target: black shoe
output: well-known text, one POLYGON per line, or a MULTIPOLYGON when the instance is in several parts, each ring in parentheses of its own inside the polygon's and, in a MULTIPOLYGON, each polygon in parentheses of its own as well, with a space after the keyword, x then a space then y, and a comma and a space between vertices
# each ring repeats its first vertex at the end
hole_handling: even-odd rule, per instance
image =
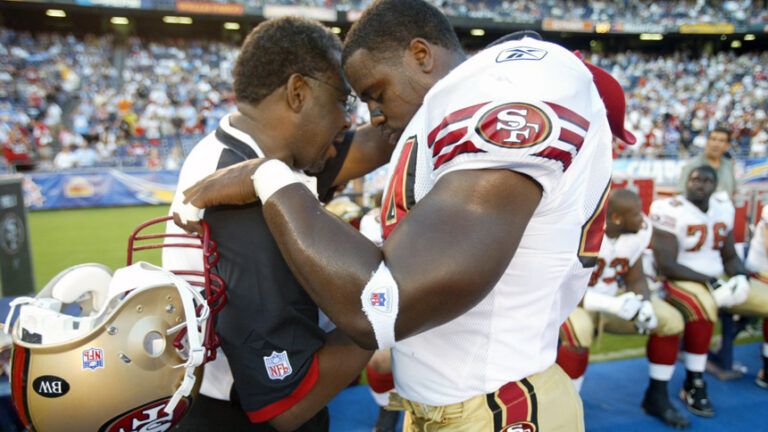
POLYGON ((705 417, 714 417, 714 411, 710 401, 707 395, 706 384, 702 378, 697 377, 690 380, 686 380, 680 394, 680 398, 685 403, 688 410, 695 415, 705 417))
POLYGON ((390 411, 380 407, 376 424, 373 430, 375 432, 394 432, 398 424, 400 417, 400 411, 390 411))
POLYGON ((689 427, 690 423, 687 417, 676 409, 672 404, 665 393, 662 394, 646 391, 642 404, 643 411, 648 415, 656 417, 666 424, 676 429, 684 429, 689 427))
POLYGON ((761 369, 758 373, 757 378, 756 376, 755 383, 760 387, 766 389, 768 389, 768 378, 766 378, 766 376, 765 369, 761 369))

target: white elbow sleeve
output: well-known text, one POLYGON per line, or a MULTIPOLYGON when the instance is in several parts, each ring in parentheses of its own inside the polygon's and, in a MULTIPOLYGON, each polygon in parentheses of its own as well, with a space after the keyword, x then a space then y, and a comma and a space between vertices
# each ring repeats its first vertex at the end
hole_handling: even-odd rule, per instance
POLYGON ((362 308, 372 326, 379 349, 390 348, 395 344, 395 324, 399 310, 399 290, 396 282, 383 260, 363 290, 361 297, 362 308))

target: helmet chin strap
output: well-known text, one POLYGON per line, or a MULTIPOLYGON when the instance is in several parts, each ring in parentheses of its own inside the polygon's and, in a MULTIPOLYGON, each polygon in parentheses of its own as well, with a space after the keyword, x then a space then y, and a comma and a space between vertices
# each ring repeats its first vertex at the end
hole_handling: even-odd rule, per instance
POLYGON ((188 357, 185 363, 173 367, 175 368, 182 367, 186 369, 183 381, 164 408, 165 413, 172 414, 180 399, 190 394, 196 382, 195 369, 203 363, 206 356, 205 348, 202 344, 204 327, 213 324, 207 321, 211 310, 202 295, 184 280, 175 275, 170 275, 174 285, 178 290, 184 310, 185 322, 168 330, 168 334, 176 333, 185 324, 187 329, 188 357), (195 301, 202 306, 199 319, 197 316, 195 301), (203 332, 199 330, 198 324, 203 325, 203 332))

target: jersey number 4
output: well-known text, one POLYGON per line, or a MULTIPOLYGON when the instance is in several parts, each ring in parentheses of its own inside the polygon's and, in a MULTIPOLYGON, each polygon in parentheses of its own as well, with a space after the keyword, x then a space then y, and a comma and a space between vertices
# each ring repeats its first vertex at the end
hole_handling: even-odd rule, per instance
POLYGON ((583 267, 588 268, 594 267, 597 263, 599 253, 604 235, 606 219, 607 207, 606 203, 610 187, 610 181, 606 186, 596 207, 592 215, 582 227, 578 257, 583 267))

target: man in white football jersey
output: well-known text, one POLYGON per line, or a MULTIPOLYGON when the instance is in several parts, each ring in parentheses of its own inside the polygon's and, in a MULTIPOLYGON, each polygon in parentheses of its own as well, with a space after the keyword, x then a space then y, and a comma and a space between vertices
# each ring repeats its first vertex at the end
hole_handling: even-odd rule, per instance
POLYGON ((652 204, 650 213, 655 228, 652 243, 655 258, 660 275, 666 277, 667 300, 682 313, 686 321, 684 342, 686 377, 680 396, 692 413, 706 417, 714 416, 714 411, 703 378, 708 348, 719 308, 726 308, 735 314, 765 316, 768 312, 768 286, 749 283, 747 271, 735 250, 732 232, 734 217, 734 208, 729 199, 712 196, 717 184, 717 173, 709 166, 705 165, 693 169, 687 178, 685 195, 658 200, 652 204))
POLYGON ((362 347, 392 349, 395 384, 406 412, 405 430, 514 430, 583 431, 582 403, 566 375, 556 364, 558 329, 583 296, 602 242, 610 175, 612 134, 631 143, 635 140, 623 127, 625 102, 622 88, 608 73, 589 64, 562 47, 530 37, 502 39, 467 60, 448 20, 437 8, 422 0, 377 0, 366 10, 348 33, 342 59, 348 80, 371 110, 371 122, 397 142, 382 210, 384 245, 380 248, 324 210, 280 161, 248 162, 213 175, 185 192, 186 207, 177 209, 179 222, 186 226, 199 216, 196 208, 227 202, 262 200, 265 217, 278 245, 298 280, 329 317, 362 347))
MULTIPOLYGON (((748 254, 745 264, 752 277, 751 283, 754 285, 764 285, 768 283, 768 205, 762 208, 760 219, 755 229, 754 234, 750 242, 748 254)), ((768 379, 765 372, 768 371, 768 342, 764 342, 762 347, 763 361, 763 368, 758 374, 755 381, 758 386, 768 389, 768 379)), ((764 341, 768 341, 768 320, 763 319, 763 331, 764 341)))
POLYGON ((643 251, 649 246, 652 230, 650 222, 643 217, 641 200, 635 193, 626 189, 612 191, 608 203, 605 236, 602 243, 597 263, 581 306, 574 310, 562 326, 557 362, 572 379, 578 391, 581 387, 588 362, 589 349, 598 324, 601 320, 606 331, 621 334, 651 334, 647 347, 650 381, 642 405, 645 412, 676 428, 686 428, 690 421, 669 402, 667 383, 671 379, 678 350, 680 335, 685 327, 682 315, 673 307, 660 298, 651 297, 643 270, 642 257, 643 251))

